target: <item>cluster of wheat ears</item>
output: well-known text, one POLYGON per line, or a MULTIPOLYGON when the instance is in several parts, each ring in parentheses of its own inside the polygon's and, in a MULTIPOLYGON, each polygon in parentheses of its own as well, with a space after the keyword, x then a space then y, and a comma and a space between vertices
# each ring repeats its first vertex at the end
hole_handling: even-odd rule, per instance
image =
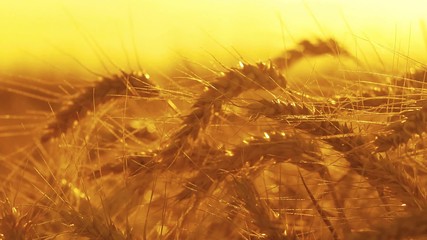
MULTIPOLYGON (((23 84, 15 79, 1 79, 2 89, 44 101, 52 106, 49 120, 43 124, 22 124, 14 129, 9 126, 1 128, 2 133, 30 132, 31 144, 9 155, 1 157, 0 239, 417 239, 427 236, 427 196, 425 190, 427 167, 425 161, 426 148, 423 136, 426 130, 427 108, 424 86, 426 71, 422 66, 401 74, 376 74, 363 68, 359 61, 335 40, 301 41, 295 49, 291 49, 265 63, 250 63, 242 61, 238 67, 223 67, 222 71, 187 71, 181 81, 163 85, 145 73, 127 73, 123 71, 110 77, 104 77, 90 86, 68 89, 69 94, 54 90, 41 80, 23 84), (353 62, 361 71, 339 75, 305 70, 306 81, 295 81, 290 73, 307 59, 327 56, 337 62, 353 62)), ((6 115, 1 117, 19 122, 24 116, 6 115)))

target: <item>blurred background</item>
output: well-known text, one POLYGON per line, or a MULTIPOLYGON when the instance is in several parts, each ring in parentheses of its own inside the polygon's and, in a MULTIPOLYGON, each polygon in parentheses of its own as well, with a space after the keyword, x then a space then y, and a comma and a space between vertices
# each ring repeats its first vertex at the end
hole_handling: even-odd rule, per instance
POLYGON ((161 69, 175 65, 177 61, 187 59, 204 64, 213 60, 213 56, 225 64, 235 64, 236 60, 230 52, 236 52, 249 61, 271 58, 284 49, 292 47, 296 41, 305 38, 335 38, 351 50, 368 52, 374 50, 394 53, 398 52, 422 60, 425 54, 426 46, 423 32, 427 31, 424 25, 427 2, 420 0, 396 1, 378 1, 360 0, 356 1, 334 0, 256 0, 156 1, 142 0, 110 1, 96 0, 88 1, 54 0, 34 1, 22 0, 10 1, 0 0, 0 26, 1 32, 0 71, 39 72, 43 69, 63 73, 85 72, 83 68, 76 63, 76 58, 82 65, 98 71, 106 71, 100 61, 105 62, 107 68, 112 68, 110 60, 122 68, 137 68, 137 61, 146 69, 161 69))

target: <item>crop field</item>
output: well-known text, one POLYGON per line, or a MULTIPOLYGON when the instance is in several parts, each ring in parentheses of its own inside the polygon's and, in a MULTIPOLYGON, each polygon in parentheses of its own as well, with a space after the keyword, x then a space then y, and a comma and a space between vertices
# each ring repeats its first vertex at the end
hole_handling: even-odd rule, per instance
POLYGON ((0 27, 3 32, 0 65, 0 239, 136 239, 275 239, 304 240, 313 239, 354 240, 427 239, 427 90, 427 29, 425 15, 426 3, 414 0, 406 2, 317 0, 215 1, 86 1, 50 0, 36 4, 20 0, 13 2, 0 1, 0 27))

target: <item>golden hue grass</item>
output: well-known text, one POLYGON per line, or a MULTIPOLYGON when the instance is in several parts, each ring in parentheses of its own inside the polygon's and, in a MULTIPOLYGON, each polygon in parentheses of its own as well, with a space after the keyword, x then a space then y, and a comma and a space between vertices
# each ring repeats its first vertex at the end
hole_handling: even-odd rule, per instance
MULTIPOLYGON (((304 41, 268 63, 240 63, 240 67, 227 69, 222 73, 196 73, 182 81, 161 85, 162 81, 150 80, 144 75, 122 73, 110 78, 106 78, 65 98, 62 106, 52 110, 55 116, 47 120, 43 133, 30 131, 31 145, 1 159, 1 202, 0 237, 6 239, 398 239, 421 238, 427 235, 425 213, 427 207, 425 149, 424 137, 426 117, 423 70, 399 77, 385 74, 390 80, 367 75, 359 89, 354 89, 354 79, 320 71, 303 75, 314 80, 315 84, 304 84, 294 81, 291 72, 307 58, 317 58, 327 62, 345 59, 357 64, 362 64, 334 40, 304 41)), ((14 92, 29 93, 30 88, 15 84, 14 92)), ((38 96, 44 92, 37 89, 38 96)))

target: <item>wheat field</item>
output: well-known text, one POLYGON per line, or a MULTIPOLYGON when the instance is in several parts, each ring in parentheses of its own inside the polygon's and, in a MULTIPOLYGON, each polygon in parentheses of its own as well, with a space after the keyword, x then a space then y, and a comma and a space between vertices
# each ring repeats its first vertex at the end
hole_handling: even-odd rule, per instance
MULTIPOLYGON (((404 5, 371 5, 365 1, 345 5, 343 1, 288 1, 283 5, 278 1, 235 1, 204 4, 187 0, 180 4, 129 1, 125 4, 106 4, 98 16, 85 20, 91 9, 87 3, 50 1, 35 17, 41 21, 39 30, 34 30, 23 23, 16 22, 9 44, 16 42, 16 46, 1 50, 9 60, 0 63, 0 239, 332 239, 336 240, 427 239, 427 173, 426 152, 427 96, 424 88, 427 76, 425 50, 427 29, 415 6, 422 10, 422 3, 415 1, 404 5), (27 38, 21 39, 20 27, 26 30, 27 38), (363 9, 367 11, 354 17, 353 11, 363 9), (58 23, 57 31, 49 24, 55 19, 58 23), (373 23, 360 19, 378 17, 373 23)), ((2 7, 28 14, 32 10, 1 2, 2 7)))

